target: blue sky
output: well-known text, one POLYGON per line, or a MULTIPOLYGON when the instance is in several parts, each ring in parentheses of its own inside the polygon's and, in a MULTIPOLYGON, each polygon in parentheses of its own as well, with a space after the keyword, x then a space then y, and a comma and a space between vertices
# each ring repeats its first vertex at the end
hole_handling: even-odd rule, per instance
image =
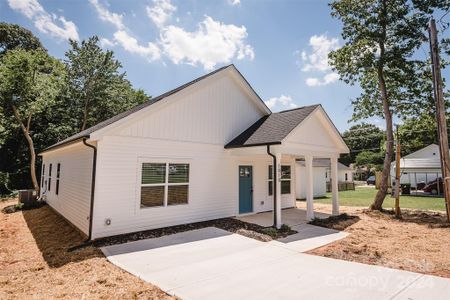
MULTIPOLYGON (((274 111, 312 104, 321 103, 341 132, 349 127, 348 121, 352 113, 350 99, 358 95, 359 89, 340 82, 328 66, 326 56, 328 52, 342 45, 340 34, 341 24, 336 20, 331 18, 328 1, 316 0, 285 1, 229 0, 202 1, 152 0, 139 1, 103 0, 70 0, 66 1, 30 0, 0 0, 0 20, 19 24, 31 30, 42 42, 52 55, 63 59, 68 46, 67 38, 82 40, 96 34, 101 40, 104 48, 114 50, 116 57, 121 61, 129 79, 135 87, 144 89, 148 94, 155 96, 204 74, 225 64, 234 63, 258 93, 274 111)), ((372 119, 372 123, 382 126, 382 120, 372 119)))

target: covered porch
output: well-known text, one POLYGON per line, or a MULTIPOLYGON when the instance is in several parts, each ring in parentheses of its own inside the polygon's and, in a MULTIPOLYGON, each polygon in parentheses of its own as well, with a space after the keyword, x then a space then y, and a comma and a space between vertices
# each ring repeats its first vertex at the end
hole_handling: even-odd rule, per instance
POLYGON ((308 222, 320 214, 314 213, 314 182, 313 159, 329 159, 332 199, 332 215, 339 215, 338 174, 338 159, 341 153, 348 153, 349 150, 336 128, 320 105, 315 105, 274 113, 259 120, 225 146, 231 155, 235 157, 239 168, 239 208, 241 208, 241 199, 251 199, 252 204, 247 206, 247 210, 239 210, 237 216, 247 218, 247 221, 266 226, 273 226, 279 229, 283 223, 290 226, 308 222), (306 210, 296 209, 297 188, 303 187, 306 198, 306 210), (296 176, 298 165, 297 160, 305 161, 302 176, 296 176), (244 213, 249 214, 257 214, 244 217, 244 213))

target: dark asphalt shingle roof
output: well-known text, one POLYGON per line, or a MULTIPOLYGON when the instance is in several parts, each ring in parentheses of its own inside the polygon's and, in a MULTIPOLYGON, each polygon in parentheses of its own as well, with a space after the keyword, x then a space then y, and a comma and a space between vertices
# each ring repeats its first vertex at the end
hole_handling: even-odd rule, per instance
POLYGON ((312 105, 284 111, 270 114, 263 117, 256 122, 226 145, 225 148, 236 148, 272 144, 280 144, 283 139, 320 105, 312 105))
POLYGON ((195 79, 187 83, 167 92, 149 100, 149 101, 134 107, 128 110, 95 125, 82 131, 67 138, 45 149, 44 152, 57 147, 77 141, 83 138, 89 138, 90 134, 111 124, 132 114, 155 103, 160 101, 167 97, 176 93, 204 79, 225 69, 233 65, 232 64, 220 68, 209 73, 205 75, 195 79))

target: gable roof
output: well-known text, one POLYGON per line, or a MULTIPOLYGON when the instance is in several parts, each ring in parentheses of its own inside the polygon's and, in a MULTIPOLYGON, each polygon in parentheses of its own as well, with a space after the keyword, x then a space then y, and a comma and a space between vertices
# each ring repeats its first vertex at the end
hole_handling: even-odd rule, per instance
POLYGON ((225 146, 225 148, 236 148, 266 145, 277 144, 281 144, 281 141, 295 128, 313 112, 319 105, 306 106, 302 107, 270 114, 261 118, 225 146))
POLYGON ((213 75, 231 67, 236 71, 260 101, 269 114, 270 110, 264 102, 248 82, 245 78, 233 64, 231 64, 215 70, 207 74, 197 78, 172 90, 169 91, 149 100, 128 110, 99 123, 67 138, 47 148, 42 152, 44 152, 69 144, 76 142, 84 138, 89 138, 91 134, 112 124, 141 110, 150 106, 170 96, 179 92, 188 87, 213 75))

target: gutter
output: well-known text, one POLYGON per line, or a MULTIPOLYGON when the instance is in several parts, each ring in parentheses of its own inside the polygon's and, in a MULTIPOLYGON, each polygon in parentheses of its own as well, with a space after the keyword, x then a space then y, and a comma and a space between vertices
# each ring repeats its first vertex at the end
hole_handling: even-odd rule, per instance
POLYGON ((89 230, 87 242, 91 241, 92 237, 93 219, 94 202, 95 188, 96 171, 97 155, 97 148, 94 146, 86 142, 87 138, 83 138, 83 144, 93 149, 93 164, 92 169, 91 188, 90 205, 89 226, 89 230))
POLYGON ((267 154, 271 156, 273 160, 272 170, 273 172, 273 218, 274 222, 273 227, 276 228, 277 222, 277 212, 276 214, 277 208, 277 170, 276 168, 277 164, 277 160, 275 155, 270 152, 270 146, 268 143, 267 148, 267 154))

